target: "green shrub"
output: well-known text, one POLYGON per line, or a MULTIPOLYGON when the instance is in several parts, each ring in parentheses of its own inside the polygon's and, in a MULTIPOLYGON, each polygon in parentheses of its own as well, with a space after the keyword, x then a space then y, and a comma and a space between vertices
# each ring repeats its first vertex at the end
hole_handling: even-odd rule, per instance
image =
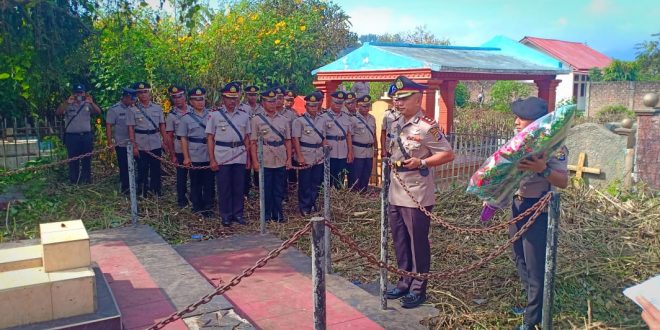
POLYGON ((458 83, 455 90, 455 102, 456 106, 460 107, 464 107, 469 100, 470 96, 468 88, 462 83, 458 83))
POLYGON ((610 105, 602 108, 597 112, 595 116, 598 122, 602 124, 609 122, 616 122, 620 121, 625 118, 634 119, 634 113, 630 110, 624 106, 620 105, 610 105))
POLYGON ((510 103, 519 98, 526 98, 531 94, 531 90, 530 86, 524 83, 516 81, 497 81, 493 86, 491 90, 491 94, 494 110, 501 112, 506 112, 510 111, 510 103))

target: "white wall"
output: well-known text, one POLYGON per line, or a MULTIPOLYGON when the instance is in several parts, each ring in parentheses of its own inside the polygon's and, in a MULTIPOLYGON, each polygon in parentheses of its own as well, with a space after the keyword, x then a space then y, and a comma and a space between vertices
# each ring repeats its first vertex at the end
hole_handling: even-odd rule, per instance
POLYGON ((573 94, 574 74, 572 73, 566 74, 557 75, 556 79, 561 80, 560 84, 557 86, 556 97, 556 102, 558 103, 563 100, 568 99, 573 99, 573 94))

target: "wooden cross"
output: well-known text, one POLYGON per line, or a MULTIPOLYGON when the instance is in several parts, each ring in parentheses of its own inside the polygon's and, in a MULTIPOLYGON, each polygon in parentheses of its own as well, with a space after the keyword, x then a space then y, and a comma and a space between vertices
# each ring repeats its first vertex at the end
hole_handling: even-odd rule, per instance
POLYGON ((580 152, 578 158, 578 160, 577 165, 568 165, 568 167, 567 167, 569 171, 575 171, 576 173, 575 178, 579 182, 582 178, 582 174, 585 173, 593 174, 597 174, 597 175, 601 173, 601 169, 595 168, 585 167, 584 165, 586 158, 586 153, 582 152, 580 152))

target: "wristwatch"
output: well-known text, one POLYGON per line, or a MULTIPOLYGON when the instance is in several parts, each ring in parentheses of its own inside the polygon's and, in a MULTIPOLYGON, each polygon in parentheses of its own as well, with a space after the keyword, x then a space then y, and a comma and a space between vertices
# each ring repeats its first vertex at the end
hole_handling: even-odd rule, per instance
POLYGON ((552 171, 550 167, 546 166, 546 167, 543 171, 539 173, 540 176, 546 178, 550 175, 552 171))
POLYGON ((427 168, 427 164, 425 159, 422 159, 419 166, 419 169, 425 169, 427 168))

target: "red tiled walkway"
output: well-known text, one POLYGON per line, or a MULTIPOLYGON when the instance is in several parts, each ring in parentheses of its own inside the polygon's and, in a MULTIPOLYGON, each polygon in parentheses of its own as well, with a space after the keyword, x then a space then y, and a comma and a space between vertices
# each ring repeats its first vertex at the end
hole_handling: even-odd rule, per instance
MULTIPOLYGON (((119 307, 124 328, 128 330, 139 329, 144 329, 165 318, 175 311, 173 306, 129 248, 123 241, 101 243, 91 247, 92 260, 96 262, 106 278, 119 307)), ((182 321, 179 320, 168 325, 164 329, 189 329, 182 321)))
MULTIPOLYGON (((280 259, 276 258, 272 260, 264 267, 258 270, 250 277, 245 279, 236 287, 226 293, 225 297, 230 300, 240 314, 249 319, 254 326, 263 329, 313 329, 313 323, 312 313, 313 308, 311 279, 304 276, 280 259)), ((268 251, 262 248, 254 248, 199 257, 187 261, 215 286, 221 283, 227 282, 240 271, 253 265, 260 258, 264 257, 268 251)), ((326 296, 327 312, 327 325, 329 329, 383 329, 378 324, 372 321, 355 309, 328 292, 326 296)))

